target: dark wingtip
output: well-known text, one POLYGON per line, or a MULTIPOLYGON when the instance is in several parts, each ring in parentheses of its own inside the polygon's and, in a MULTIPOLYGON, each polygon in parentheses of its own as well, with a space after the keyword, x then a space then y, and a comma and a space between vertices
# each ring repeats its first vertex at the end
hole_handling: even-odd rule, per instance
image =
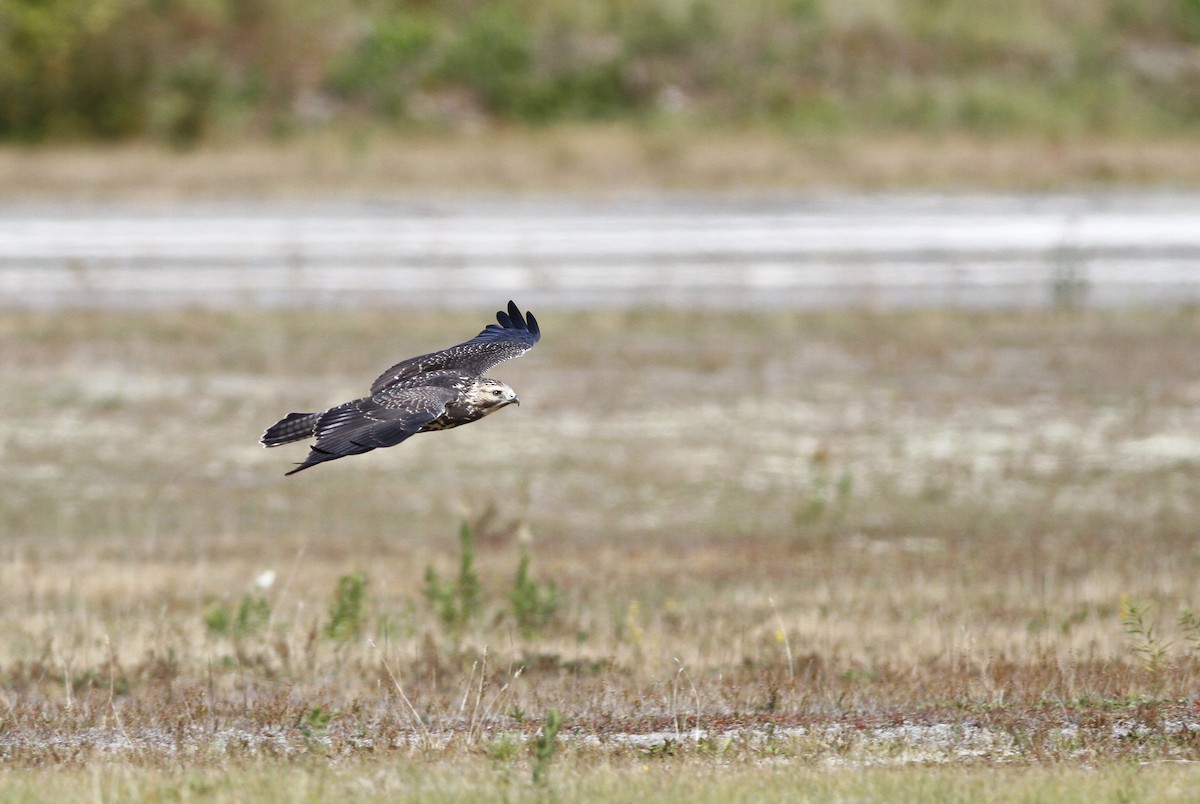
POLYGON ((536 341, 540 336, 540 330, 536 319, 531 312, 527 312, 523 315, 514 302, 509 300, 507 312, 499 311, 495 314, 500 326, 494 324, 488 325, 485 331, 500 332, 504 330, 515 330, 530 333, 536 341))
POLYGON ((507 307, 507 313, 503 311, 498 311, 496 315, 498 321, 504 329, 525 329, 525 323, 520 311, 513 301, 509 300, 507 307))
POLYGON ((536 319, 531 312, 527 312, 523 315, 513 300, 509 300, 507 307, 507 313, 501 311, 497 313, 497 319, 503 327, 527 331, 536 337, 540 335, 540 331, 536 319))
POLYGON ((297 464, 295 468, 285 473, 284 477, 292 475, 323 462, 326 459, 311 460, 313 454, 310 452, 309 459, 297 464))

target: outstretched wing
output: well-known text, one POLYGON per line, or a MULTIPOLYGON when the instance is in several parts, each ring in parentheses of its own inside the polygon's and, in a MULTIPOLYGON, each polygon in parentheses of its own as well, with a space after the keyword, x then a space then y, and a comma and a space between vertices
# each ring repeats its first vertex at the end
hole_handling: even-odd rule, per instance
POLYGON ((528 311, 523 317, 514 302, 509 300, 507 312, 501 311, 496 314, 498 324, 490 324, 471 340, 440 351, 407 359, 396 364, 380 375, 371 386, 370 392, 374 394, 394 383, 431 371, 453 368, 479 377, 503 361, 517 357, 529 350, 540 338, 540 330, 534 315, 528 311))
POLYGON ((447 403, 456 397, 456 392, 449 388, 426 388, 406 389, 402 394, 392 394, 382 401, 367 397, 345 403, 323 412, 317 421, 314 434, 316 439, 305 461, 287 475, 293 474, 318 463, 367 452, 377 448, 395 446, 416 433, 442 414, 447 403))

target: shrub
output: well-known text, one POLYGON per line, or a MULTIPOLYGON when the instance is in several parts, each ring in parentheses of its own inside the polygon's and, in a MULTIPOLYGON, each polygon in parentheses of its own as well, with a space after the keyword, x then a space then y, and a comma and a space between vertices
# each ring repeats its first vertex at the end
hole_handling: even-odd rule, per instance
POLYGON ((514 616, 523 634, 529 636, 542 628, 552 621, 558 610, 559 596, 556 584, 550 582, 543 586, 538 584, 530 577, 529 568, 530 559, 526 550, 522 547, 513 590, 509 594, 514 616))
POLYGON ((364 618, 364 603, 367 578, 364 572, 360 571, 342 576, 337 583, 334 596, 329 608, 329 619, 323 631, 328 639, 344 642, 358 635, 362 631, 364 618))

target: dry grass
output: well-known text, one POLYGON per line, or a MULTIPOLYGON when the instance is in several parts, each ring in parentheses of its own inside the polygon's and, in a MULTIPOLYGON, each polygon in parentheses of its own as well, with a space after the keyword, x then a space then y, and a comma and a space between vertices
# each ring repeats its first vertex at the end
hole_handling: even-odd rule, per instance
MULTIPOLYGON (((1178 618, 1200 605, 1194 581, 1200 557, 1194 526, 1200 494, 1200 361, 1197 310, 1017 313, 560 313, 538 310, 547 337, 533 353, 494 372, 519 390, 524 405, 460 430, 419 437, 400 447, 282 478, 304 448, 262 451, 255 438, 279 413, 342 401, 397 357, 449 344, 478 327, 478 316, 405 312, 1 315, 0 527, 6 535, 0 578, 0 751, 13 769, 70 766, 114 759, 145 771, 143 793, 214 782, 207 768, 233 760, 248 781, 300 784, 276 763, 299 764, 307 784, 325 773, 379 775, 379 758, 405 758, 434 786, 452 775, 465 792, 527 778, 527 747, 550 708, 565 714, 558 780, 582 796, 664 759, 691 772, 729 762, 746 781, 770 766, 1200 760, 1200 646, 1178 618), (421 596, 426 566, 455 578, 460 522, 473 522, 483 615, 456 628, 442 623, 421 596), (556 616, 532 633, 517 627, 508 597, 522 544, 531 554, 534 580, 559 587, 556 616), (337 578, 362 569, 368 577, 361 634, 342 642, 324 635, 337 578), (212 633, 205 618, 261 596, 270 618, 242 632, 212 633), (1136 608, 1146 607, 1141 633, 1127 633, 1136 608), (266 569, 277 573, 269 589, 253 585, 266 569)), ((967 792, 987 774, 955 780, 967 792)), ((1164 796, 1180 778, 1163 771, 1164 796)), ((92 780, 121 787, 120 775, 92 780)))
POLYGON ((691 801, 695 802, 828 801, 963 802, 1029 801, 1044 802, 1139 801, 1184 802, 1194 800, 1195 771, 1177 766, 1044 766, 1008 768, 974 767, 856 768, 853 772, 778 761, 761 764, 699 761, 678 757, 611 762, 584 757, 561 757, 561 772, 544 792, 532 789, 503 765, 478 753, 442 762, 425 758, 395 759, 385 763, 236 763, 225 769, 130 768, 118 765, 91 769, 57 768, 52 771, 11 772, 5 800, 17 802, 115 800, 240 802, 250 800, 431 802, 562 798, 574 802, 691 801))
POLYGON ((8 200, 123 199, 150 201, 184 198, 401 198, 490 193, 618 195, 651 191, 789 193, 838 189, 976 189, 1029 190, 1101 187, 1115 185, 1193 187, 1200 185, 1200 151, 1188 140, 985 138, 962 136, 835 136, 792 137, 765 129, 729 130, 649 129, 612 125, 525 130, 491 129, 476 133, 399 137, 387 134, 313 134, 285 143, 241 143, 180 152, 148 145, 93 146, 70 148, 0 148, 0 191, 8 200))

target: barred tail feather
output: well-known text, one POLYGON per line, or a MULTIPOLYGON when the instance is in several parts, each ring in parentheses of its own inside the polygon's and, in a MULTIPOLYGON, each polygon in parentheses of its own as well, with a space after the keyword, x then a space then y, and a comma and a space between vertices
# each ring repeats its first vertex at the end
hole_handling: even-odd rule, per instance
POLYGON ((266 430, 260 438, 260 442, 266 447, 272 447, 308 438, 313 436, 320 413, 308 413, 292 412, 266 430))

